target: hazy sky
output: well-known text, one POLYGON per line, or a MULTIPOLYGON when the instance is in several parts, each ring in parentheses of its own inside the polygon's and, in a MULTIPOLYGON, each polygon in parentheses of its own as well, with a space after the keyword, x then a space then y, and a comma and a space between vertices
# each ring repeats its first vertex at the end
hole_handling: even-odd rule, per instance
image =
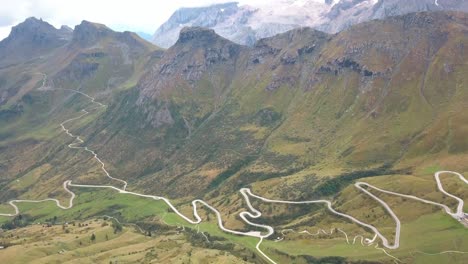
MULTIPOLYGON (((50 23, 56 27, 63 25, 68 25, 72 28, 83 20, 87 20, 105 24, 115 30, 126 30, 146 32, 152 34, 157 28, 161 24, 166 21, 175 10, 181 7, 200 6, 208 5, 214 3, 230 2, 229 0, 0 0, 0 39, 5 38, 10 33, 11 27, 23 21, 27 18, 33 16, 40 18, 50 23)), ((268 0, 241 0, 242 3, 259 2, 268 2, 268 0)))

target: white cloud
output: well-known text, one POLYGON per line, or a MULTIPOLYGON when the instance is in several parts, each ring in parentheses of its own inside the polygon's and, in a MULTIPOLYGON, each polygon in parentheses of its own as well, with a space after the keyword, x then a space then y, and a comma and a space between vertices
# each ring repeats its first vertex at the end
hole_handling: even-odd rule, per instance
MULTIPOLYGON (((229 2, 225 0, 16 0, 12 1, 6 0, 2 0, 0 6, 0 40, 9 34, 11 27, 23 21, 27 18, 33 16, 40 18, 50 23, 56 27, 63 25, 67 25, 73 28, 83 20, 102 23, 116 30, 124 30, 141 31, 149 33, 153 33, 159 25, 166 21, 175 10, 181 7, 201 6, 216 3, 229 2)), ((254 2, 265 2, 265 0, 254 0, 254 2)))

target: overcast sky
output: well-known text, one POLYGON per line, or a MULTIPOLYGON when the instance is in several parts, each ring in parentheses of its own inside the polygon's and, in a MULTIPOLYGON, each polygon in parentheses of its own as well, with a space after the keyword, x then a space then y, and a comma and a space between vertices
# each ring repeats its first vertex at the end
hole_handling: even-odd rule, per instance
MULTIPOLYGON (((32 16, 43 19, 56 27, 63 25, 68 25, 72 28, 83 20, 102 23, 118 31, 128 30, 133 31, 140 31, 152 34, 157 28, 161 24, 166 21, 175 10, 181 7, 203 6, 215 3, 229 2, 229 0, 0 0, 0 39, 7 37, 12 27, 17 24, 32 16)), ((240 2, 268 2, 268 0, 241 0, 240 2)))

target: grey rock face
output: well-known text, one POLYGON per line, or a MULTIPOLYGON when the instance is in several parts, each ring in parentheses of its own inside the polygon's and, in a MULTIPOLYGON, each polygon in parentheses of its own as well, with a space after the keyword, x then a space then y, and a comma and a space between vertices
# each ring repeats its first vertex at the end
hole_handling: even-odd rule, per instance
POLYGON ((217 34, 237 43, 252 46, 258 39, 275 35, 292 29, 301 26, 295 22, 292 17, 291 23, 277 23, 265 21, 263 22, 258 18, 264 16, 259 8, 248 6, 239 6, 238 3, 232 2, 230 3, 212 5, 207 7, 191 8, 183 8, 176 11, 167 22, 162 25, 155 33, 153 37, 153 41, 156 45, 167 48, 174 44, 178 38, 179 31, 184 27, 190 26, 207 27, 215 30, 217 34))
MULTIPOLYGON (((95 53, 91 53, 87 54, 83 53, 78 55, 70 64, 61 71, 58 75, 61 79, 77 81, 78 82, 83 79, 87 79, 93 76, 98 69, 99 68, 99 64, 95 62, 91 62, 90 60, 107 56, 108 55, 100 51, 95 53)), ((55 81, 59 81, 59 79, 55 81)))
MULTIPOLYGON (((142 95, 147 98, 155 98, 159 97, 162 91, 175 85, 193 87, 202 77, 208 70, 215 68, 229 72, 233 71, 235 61, 243 47, 217 35, 214 30, 198 27, 186 27, 181 30, 180 36, 175 45, 166 51, 158 62, 140 81, 139 85, 142 95)), ((138 103, 143 103, 142 98, 138 103)))
POLYGON ((453 11, 461 11, 468 12, 468 1, 462 0, 379 0, 372 1, 366 0, 342 0, 332 7, 329 13, 325 14, 329 22, 319 25, 318 29, 331 33, 335 33, 358 23, 374 19, 383 19, 387 17, 402 15, 415 12, 434 11, 450 10, 453 11), (370 5, 368 2, 374 2, 370 5))
POLYGON ((153 37, 155 43, 159 46, 168 48, 178 40, 179 31, 186 26, 196 26, 209 28, 213 28, 225 22, 231 17, 237 14, 239 10, 237 3, 227 3, 225 4, 219 4, 206 7, 192 8, 182 8, 178 10, 171 16, 167 22, 162 25, 156 32, 153 37))
POLYGON ((464 0, 408 0, 404 1, 404 5, 401 0, 381 0, 374 6, 373 10, 373 18, 377 18, 381 19, 390 16, 396 16, 405 14, 413 12, 432 11, 451 10, 468 11, 468 1, 464 0))

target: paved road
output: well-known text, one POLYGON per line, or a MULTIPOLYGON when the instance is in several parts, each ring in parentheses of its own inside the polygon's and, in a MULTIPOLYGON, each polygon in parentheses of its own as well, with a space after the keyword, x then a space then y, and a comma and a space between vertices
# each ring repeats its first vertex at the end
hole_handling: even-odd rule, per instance
MULTIPOLYGON (((42 200, 13 200, 8 202, 15 210, 15 214, 0 214, 0 216, 14 216, 20 213, 16 203, 26 202, 35 203, 49 201, 54 201, 60 209, 68 209, 72 207, 75 194, 67 187, 90 188, 103 188, 112 189, 122 194, 133 195, 145 198, 164 201, 174 212, 190 224, 198 224, 203 221, 198 212, 198 205, 205 207, 215 213, 217 218, 218 226, 225 232, 237 235, 259 238, 256 248, 260 254, 272 263, 276 263, 259 248, 264 239, 270 237, 274 232, 274 227, 255 223, 249 219, 256 219, 261 217, 262 213, 252 206, 250 198, 255 198, 268 203, 293 204, 312 204, 323 203, 331 213, 347 219, 363 227, 365 227, 373 231, 375 235, 373 239, 361 239, 361 243, 369 245, 373 243, 378 236, 384 247, 390 249, 398 249, 400 240, 401 223, 397 216, 386 202, 370 192, 365 188, 370 188, 380 192, 416 200, 422 202, 438 206, 443 208, 447 214, 459 220, 466 214, 463 211, 464 201, 460 198, 446 192, 440 180, 440 174, 455 174, 466 184, 468 184, 468 180, 462 175, 456 172, 450 171, 440 171, 434 174, 438 189, 445 194, 457 200, 458 204, 456 212, 453 212, 448 206, 414 196, 385 190, 364 182, 358 182, 354 184, 355 187, 382 205, 396 222, 395 239, 392 245, 386 237, 382 235, 378 229, 372 225, 361 221, 350 215, 335 210, 332 206, 332 202, 324 199, 305 201, 290 201, 270 199, 255 194, 248 188, 239 189, 242 196, 243 196, 249 210, 240 213, 239 215, 246 224, 265 230, 265 232, 255 231, 243 232, 226 228, 223 223, 221 213, 215 208, 204 201, 199 199, 192 201, 193 213, 193 219, 182 214, 167 198, 160 196, 143 194, 126 190, 128 183, 124 180, 112 177, 106 169, 104 163, 98 156, 96 152, 87 147, 77 146, 85 143, 80 137, 73 134, 70 131, 65 125, 70 122, 77 120, 89 114, 89 110, 83 109, 81 115, 64 121, 60 125, 63 131, 69 136, 76 139, 67 146, 72 149, 81 149, 91 153, 96 161, 101 165, 101 169, 108 178, 119 182, 124 186, 120 188, 110 185, 96 185, 74 184, 69 179, 63 183, 63 187, 71 196, 68 206, 62 206, 58 200, 50 198, 42 200)), ((98 105, 92 111, 106 106, 83 92, 71 89, 54 89, 46 87, 47 75, 43 74, 44 77, 42 85, 39 89, 44 91, 51 90, 65 90, 74 92, 82 95, 90 99, 92 103, 98 105)))

